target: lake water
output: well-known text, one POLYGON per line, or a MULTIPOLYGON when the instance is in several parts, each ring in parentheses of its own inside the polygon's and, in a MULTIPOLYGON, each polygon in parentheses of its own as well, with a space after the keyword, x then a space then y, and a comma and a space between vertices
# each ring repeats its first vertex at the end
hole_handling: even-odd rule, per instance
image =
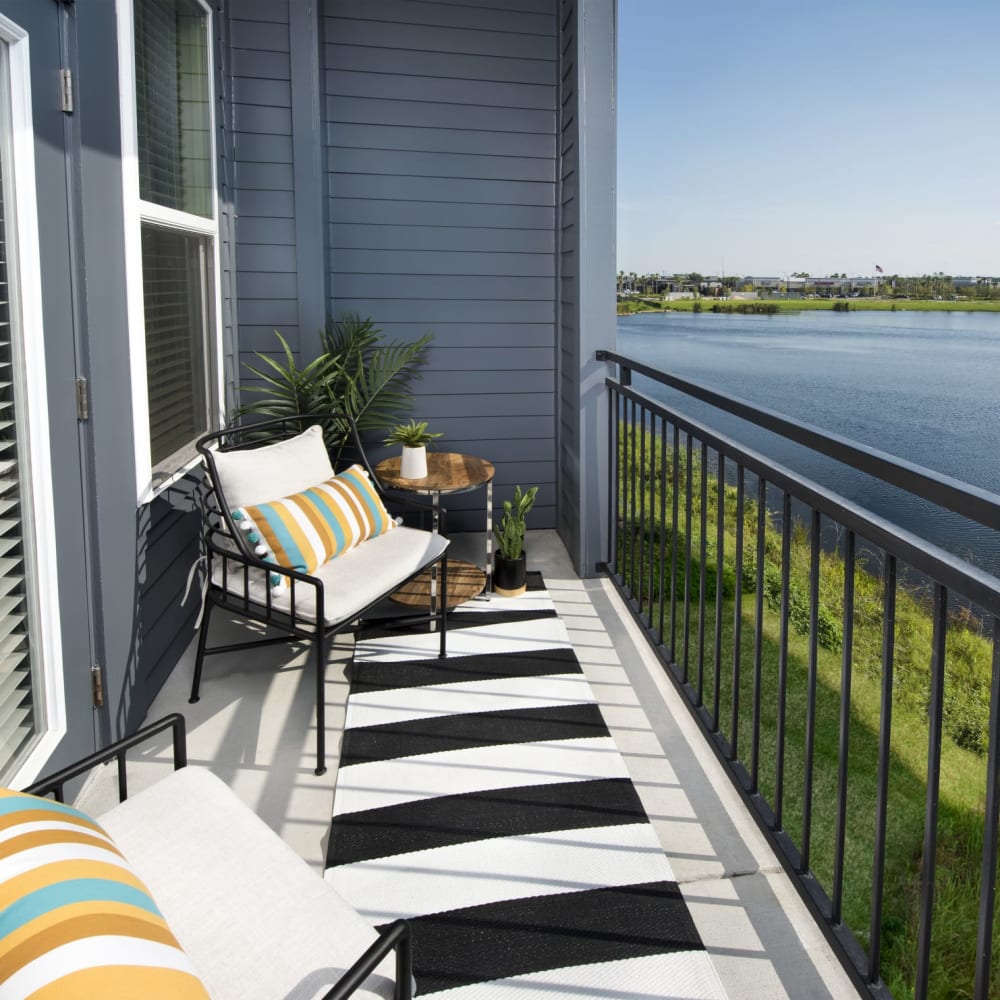
MULTIPOLYGON (((766 316, 717 314, 653 313, 617 318, 618 352, 679 376, 734 395, 996 493, 1000 493, 1000 313, 807 311, 766 316)), ((668 390, 636 379, 638 387, 900 525, 1000 576, 1000 524, 995 531, 944 511, 760 429, 668 390)))

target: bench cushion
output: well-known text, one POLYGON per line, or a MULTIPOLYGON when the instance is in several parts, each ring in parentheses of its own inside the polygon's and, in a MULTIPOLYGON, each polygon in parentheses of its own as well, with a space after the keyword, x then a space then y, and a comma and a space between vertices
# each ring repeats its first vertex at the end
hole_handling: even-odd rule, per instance
POLYGON ((105 831, 86 814, 46 798, 0 789, 0 995, 4 998, 43 997, 64 1000, 98 997, 142 997, 146 1000, 208 1000, 207 993, 147 889, 105 831))
MULTIPOLYGON (((312 1000, 322 997, 376 938, 378 933, 224 784, 204 768, 188 767, 176 772, 103 814, 99 819, 153 893, 166 920, 215 1000, 312 1000)), ((394 964, 391 954, 355 995, 368 1000, 392 997, 394 964)))

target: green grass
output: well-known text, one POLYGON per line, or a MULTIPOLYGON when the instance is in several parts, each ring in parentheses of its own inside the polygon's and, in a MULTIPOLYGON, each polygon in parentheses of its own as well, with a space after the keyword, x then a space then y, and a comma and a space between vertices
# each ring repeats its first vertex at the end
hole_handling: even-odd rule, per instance
MULTIPOLYGON (((636 490, 635 507, 643 506, 646 521, 666 503, 664 621, 667 645, 670 641, 669 581, 672 546, 677 545, 677 663, 687 663, 689 682, 696 684, 701 664, 704 704, 711 708, 718 687, 721 727, 730 737, 734 689, 739 689, 738 753, 749 769, 754 689, 754 649, 756 504, 746 502, 739 675, 734 686, 733 672, 736 607, 735 525, 737 513, 735 488, 725 488, 719 681, 715 679, 716 545, 717 481, 706 479, 705 552, 702 560, 701 469, 696 455, 690 474, 694 498, 691 523, 686 523, 683 498, 687 475, 681 455, 679 523, 676 539, 671 535, 672 483, 660 494, 659 447, 646 438, 648 478, 636 490), (702 563, 705 568, 705 627, 702 641, 698 613, 702 563), (683 599, 686 592, 693 604, 689 631, 684 634, 683 599), (685 573, 688 540, 691 546, 690 577, 685 573)), ((941 793, 930 996, 950 999, 971 996, 974 969, 983 801, 986 785, 985 760, 991 645, 957 617, 950 622, 946 662, 945 738, 941 758, 941 793)), ((927 758, 931 619, 922 597, 899 588, 894 633, 896 646, 882 944, 883 976, 897 1000, 912 997, 922 864, 927 758)), ((868 947, 881 696, 882 592, 881 582, 858 565, 855 571, 845 863, 842 915, 863 946, 868 947)), ((816 727, 809 866, 829 893, 833 883, 843 631, 844 560, 834 553, 820 555, 820 612, 822 642, 817 655, 816 727)), ((810 540, 804 527, 790 531, 789 565, 792 600, 787 648, 785 699, 783 827, 801 848, 805 806, 804 777, 809 650, 808 639, 810 540)), ((779 717, 781 534, 767 516, 764 568, 765 596, 761 653, 759 774, 761 794, 776 804, 779 717)), ((653 600, 649 620, 659 626, 659 534, 641 536, 622 520, 617 564, 634 590, 653 600), (653 593, 649 594, 648 540, 653 537, 653 593)), ((994 974, 992 995, 1000 995, 1000 968, 994 974)))
POLYGON ((629 315, 642 312, 659 311, 663 311, 658 301, 651 298, 647 299, 633 298, 635 299, 622 299, 617 302, 617 315, 629 315))

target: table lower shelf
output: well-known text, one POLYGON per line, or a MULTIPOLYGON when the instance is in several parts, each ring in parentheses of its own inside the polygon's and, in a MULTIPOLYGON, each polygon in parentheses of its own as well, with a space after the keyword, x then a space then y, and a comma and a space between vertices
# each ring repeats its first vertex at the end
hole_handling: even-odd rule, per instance
MULTIPOLYGON (((486 574, 480 567, 462 560, 448 559, 448 607, 452 608, 479 595, 485 588, 486 574)), ((426 608, 430 601, 431 571, 427 570, 417 576, 391 595, 393 601, 410 606, 426 608)), ((438 580, 438 588, 440 591, 440 574, 438 580)))

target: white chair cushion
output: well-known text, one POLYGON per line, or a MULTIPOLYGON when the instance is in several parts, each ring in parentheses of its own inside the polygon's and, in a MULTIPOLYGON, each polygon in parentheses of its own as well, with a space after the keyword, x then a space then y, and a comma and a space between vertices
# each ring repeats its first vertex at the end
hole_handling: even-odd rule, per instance
MULTIPOLYGON (((327 626, 353 620, 364 608, 391 591, 442 554, 450 542, 443 536, 419 529, 404 526, 367 540, 320 567, 313 575, 324 583, 324 619, 327 626)), ((295 585, 295 617, 312 622, 316 620, 315 587, 295 585)), ((267 572, 260 570, 250 570, 249 599, 262 605, 266 602, 267 572)), ((243 573, 231 571, 239 564, 231 563, 225 586, 228 592, 238 597, 243 598, 243 573)), ((271 598, 271 608, 284 612, 291 611, 291 589, 286 589, 271 598)), ((216 559, 212 582, 219 587, 224 586, 221 560, 216 559)))
POLYGON ((333 477, 334 473, 323 439, 321 427, 317 424, 298 435, 281 442, 250 449, 226 452, 216 451, 213 456, 218 476, 218 485, 231 509, 265 502, 281 497, 302 492, 333 477))
MULTIPOLYGON (((348 903, 209 771, 190 766, 176 772, 110 810, 99 819, 157 901, 167 922, 215 1000, 311 1000, 323 996, 377 937, 375 930, 348 903)), ((392 997, 395 958, 389 955, 355 995, 363 1000, 392 997)))

